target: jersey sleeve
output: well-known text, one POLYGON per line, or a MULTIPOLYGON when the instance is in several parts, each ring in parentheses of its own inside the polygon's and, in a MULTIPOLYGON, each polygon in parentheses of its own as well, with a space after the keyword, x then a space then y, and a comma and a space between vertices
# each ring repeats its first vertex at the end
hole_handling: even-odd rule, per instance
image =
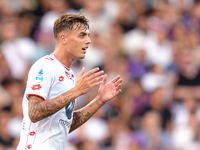
POLYGON ((53 69, 50 61, 49 63, 48 60, 46 61, 39 61, 34 64, 31 68, 28 75, 26 91, 26 96, 28 100, 29 98, 29 96, 32 95, 38 96, 44 99, 45 100, 47 100, 48 95, 50 91, 51 86, 53 81, 53 69))

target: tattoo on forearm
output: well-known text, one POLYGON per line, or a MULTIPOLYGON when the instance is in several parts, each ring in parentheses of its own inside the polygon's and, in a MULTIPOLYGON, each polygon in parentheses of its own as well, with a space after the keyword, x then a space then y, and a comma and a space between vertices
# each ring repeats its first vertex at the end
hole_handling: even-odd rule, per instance
POLYGON ((95 105, 96 104, 99 106, 101 106, 99 102, 97 101, 95 101, 95 105))
POLYGON ((87 113, 83 110, 81 111, 74 112, 72 123, 70 130, 70 132, 71 132, 79 127, 83 124, 90 118, 91 118, 93 114, 92 114, 88 112, 87 113))
POLYGON ((85 117, 91 117, 91 115, 88 111, 87 114, 86 113, 85 117))
POLYGON ((35 121, 38 121, 45 118, 50 116, 51 115, 55 113, 67 105, 73 100, 72 97, 73 92, 67 92, 54 99, 45 101, 46 102, 30 101, 29 102, 29 116, 32 116, 32 119, 33 117, 35 121))
POLYGON ((70 132, 71 132, 80 126, 85 122, 83 122, 84 114, 83 116, 82 112, 74 112, 73 117, 72 124, 71 125, 70 132))
POLYGON ((82 125, 94 115, 102 105, 102 103, 101 103, 96 99, 95 99, 92 101, 86 106, 78 110, 73 113, 73 118, 70 130, 69 132, 72 132, 73 131, 82 125))

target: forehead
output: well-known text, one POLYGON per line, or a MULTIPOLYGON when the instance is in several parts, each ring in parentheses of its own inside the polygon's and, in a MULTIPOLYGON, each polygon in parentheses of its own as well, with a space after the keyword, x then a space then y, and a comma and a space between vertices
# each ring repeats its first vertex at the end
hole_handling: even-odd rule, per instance
POLYGON ((89 26, 85 24, 81 23, 75 23, 72 28, 72 30, 88 30, 89 28, 89 26))
POLYGON ((83 33, 89 34, 90 32, 88 26, 85 25, 80 23, 78 23, 74 25, 72 30, 71 31, 71 32, 76 33, 80 33, 85 32, 83 33))

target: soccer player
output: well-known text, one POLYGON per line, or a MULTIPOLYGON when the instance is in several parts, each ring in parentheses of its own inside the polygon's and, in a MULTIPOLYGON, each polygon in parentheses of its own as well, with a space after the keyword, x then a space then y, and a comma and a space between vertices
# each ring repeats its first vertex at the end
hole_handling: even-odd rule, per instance
POLYGON ((68 133, 73 131, 87 121, 100 107, 113 98, 119 93, 121 92, 121 86, 122 78, 118 75, 111 81, 106 84, 107 76, 103 71, 101 71, 97 68, 93 69, 86 73, 84 67, 78 76, 76 83, 73 71, 70 68, 74 60, 84 58, 88 47, 91 42, 88 21, 84 15, 64 14, 57 19, 54 24, 54 35, 56 42, 55 50, 52 54, 45 56, 34 63, 29 72, 26 88, 23 100, 23 113, 24 117, 23 119, 20 140, 17 150, 64 150, 66 140, 68 133), (94 87, 99 85, 98 94, 89 104, 79 110, 73 111, 75 100, 78 96, 82 95, 90 91, 94 87))

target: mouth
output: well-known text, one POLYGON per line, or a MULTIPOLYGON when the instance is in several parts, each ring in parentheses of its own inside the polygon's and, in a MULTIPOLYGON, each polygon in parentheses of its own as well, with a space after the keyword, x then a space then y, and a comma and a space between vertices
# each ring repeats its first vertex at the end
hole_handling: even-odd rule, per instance
POLYGON ((85 53, 88 47, 86 47, 81 49, 84 51, 85 53))

